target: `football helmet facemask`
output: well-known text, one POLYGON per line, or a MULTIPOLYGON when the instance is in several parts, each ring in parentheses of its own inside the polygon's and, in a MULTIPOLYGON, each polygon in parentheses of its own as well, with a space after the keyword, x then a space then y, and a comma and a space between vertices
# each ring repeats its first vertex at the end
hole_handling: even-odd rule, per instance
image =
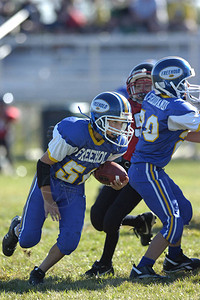
POLYGON ((126 83, 127 85, 127 90, 130 99, 137 102, 141 104, 146 94, 152 90, 151 71, 152 71, 154 64, 153 62, 146 62, 139 64, 132 69, 130 73, 126 83))
POLYGON ((105 92, 96 96, 92 101, 90 108, 91 119, 91 124, 94 130, 100 134, 105 139, 114 144, 118 146, 127 146, 133 134, 133 130, 131 127, 132 117, 131 108, 129 103, 127 99, 122 95, 118 93, 114 92, 105 92), (110 122, 122 122, 122 125, 120 129, 114 128, 116 127, 111 127, 110 122))
POLYGON ((186 60, 180 57, 174 56, 169 56, 158 61, 155 65, 152 71, 152 81, 156 94, 165 94, 170 97, 182 98, 182 99, 186 100, 196 106, 200 105, 200 86, 198 85, 191 84, 186 80, 196 75, 195 74, 194 70, 186 60))

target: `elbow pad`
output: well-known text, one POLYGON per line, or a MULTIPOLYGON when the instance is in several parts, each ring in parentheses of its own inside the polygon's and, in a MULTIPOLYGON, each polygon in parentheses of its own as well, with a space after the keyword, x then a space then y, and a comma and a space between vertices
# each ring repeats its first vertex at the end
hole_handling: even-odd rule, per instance
POLYGON ((50 170, 51 166, 43 162, 39 159, 37 163, 37 179, 39 188, 42 188, 40 187, 44 186, 50 185, 50 170))

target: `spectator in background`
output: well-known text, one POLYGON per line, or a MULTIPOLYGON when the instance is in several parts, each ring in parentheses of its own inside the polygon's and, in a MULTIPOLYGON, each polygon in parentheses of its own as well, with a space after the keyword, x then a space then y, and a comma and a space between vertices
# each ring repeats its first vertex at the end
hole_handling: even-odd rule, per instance
MULTIPOLYGON (((13 96, 9 93, 2 96, 0 96, 0 145, 1 147, 2 145, 5 150, 6 154, 6 158, 11 166, 13 165, 13 161, 11 153, 12 132, 12 123, 17 120, 19 119, 20 114, 19 109, 15 107, 8 104, 6 103, 12 102, 13 96)), ((1 170, 1 165, 0 168, 1 170)))
POLYGON ((193 32, 196 31, 199 24, 198 16, 200 7, 198 0, 59 0, 53 1, 35 0, 23 0, 19 1, 13 0, 0 0, 0 24, 1 24, 21 9, 25 8, 29 10, 30 16, 22 25, 22 29, 26 32, 54 32, 81 33, 112 32, 152 32, 156 32, 168 30, 171 31, 179 31, 184 30, 193 32))
POLYGON ((85 16, 81 10, 79 9, 78 5, 76 5, 75 1, 71 1, 66 7, 65 23, 66 29, 69 31, 70 28, 72 32, 74 31, 81 32, 86 25, 87 24, 87 20, 85 16))
POLYGON ((29 12, 29 16, 27 20, 21 24, 21 29, 25 32, 32 32, 36 33, 37 32, 41 32, 42 30, 41 16, 36 4, 34 2, 30 0, 25 0, 21 5, 20 9, 25 9, 29 12))
POLYGON ((4 18, 3 22, 4 21, 9 17, 16 13, 16 12, 18 8, 18 7, 17 3, 14 3, 14 1, 2 0, 0 2, 0 13, 3 20, 4 18))
POLYGON ((93 0, 93 14, 91 15, 92 19, 92 23, 90 24, 91 30, 94 30, 98 32, 101 31, 109 31, 110 27, 109 25, 111 18, 111 8, 112 6, 109 0, 93 0))
POLYGON ((86 1, 70 0, 62 0, 60 8, 57 12, 57 23, 59 24, 60 30, 61 28, 64 32, 77 33, 83 33, 85 32, 88 25, 88 19, 89 9, 93 10, 86 1))
POLYGON ((191 1, 185 0, 168 0, 168 5, 169 25, 169 31, 183 31, 196 32, 197 30, 197 11, 195 7, 194 1, 190 0, 191 1))
POLYGON ((128 1, 123 1, 125 2, 119 1, 113 1, 111 9, 111 18, 108 24, 108 28, 109 32, 126 32, 124 33, 132 32, 133 30, 132 17, 130 12, 129 5, 128 1))
POLYGON ((137 32, 138 31, 156 32, 160 31, 168 29, 167 28, 168 22, 167 5, 166 0, 131 0, 130 2, 130 6, 129 6, 132 17, 132 21, 135 26, 137 32))

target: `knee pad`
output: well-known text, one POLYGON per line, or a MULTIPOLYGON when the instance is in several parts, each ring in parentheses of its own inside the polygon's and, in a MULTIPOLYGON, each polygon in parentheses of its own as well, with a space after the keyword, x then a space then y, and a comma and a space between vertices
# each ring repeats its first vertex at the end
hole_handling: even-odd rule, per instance
POLYGON ((183 231, 183 227, 184 225, 182 217, 177 217, 173 216, 168 219, 168 220, 164 225, 161 231, 160 231, 163 236, 168 242, 172 244, 176 244, 178 242, 182 235, 183 231))
POLYGON ((66 232, 61 234, 60 234, 57 240, 57 245, 61 253, 65 255, 70 255, 77 247, 79 243, 81 235, 81 232, 66 232))
POLYGON ((183 224, 185 225, 188 225, 190 221, 192 218, 193 213, 192 206, 190 202, 191 201, 187 201, 186 205, 183 211, 181 211, 181 216, 183 220, 183 224))
POLYGON ((95 229, 99 231, 103 231, 103 219, 98 210, 99 209, 95 209, 97 208, 93 205, 91 208, 90 213, 90 219, 92 224, 95 229))
POLYGON ((22 248, 30 248, 38 244, 41 238, 41 232, 40 234, 36 233, 32 233, 32 235, 30 232, 28 233, 27 234, 22 232, 23 233, 19 235, 19 243, 22 248))

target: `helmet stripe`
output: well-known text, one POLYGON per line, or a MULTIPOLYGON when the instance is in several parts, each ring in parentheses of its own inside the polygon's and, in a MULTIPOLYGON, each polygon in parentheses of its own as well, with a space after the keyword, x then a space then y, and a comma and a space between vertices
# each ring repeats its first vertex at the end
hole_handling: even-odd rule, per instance
POLYGON ((117 99, 121 100, 120 103, 121 107, 123 107, 124 112, 127 113, 129 112, 129 109, 127 99, 123 96, 116 92, 113 93, 119 98, 117 99))

